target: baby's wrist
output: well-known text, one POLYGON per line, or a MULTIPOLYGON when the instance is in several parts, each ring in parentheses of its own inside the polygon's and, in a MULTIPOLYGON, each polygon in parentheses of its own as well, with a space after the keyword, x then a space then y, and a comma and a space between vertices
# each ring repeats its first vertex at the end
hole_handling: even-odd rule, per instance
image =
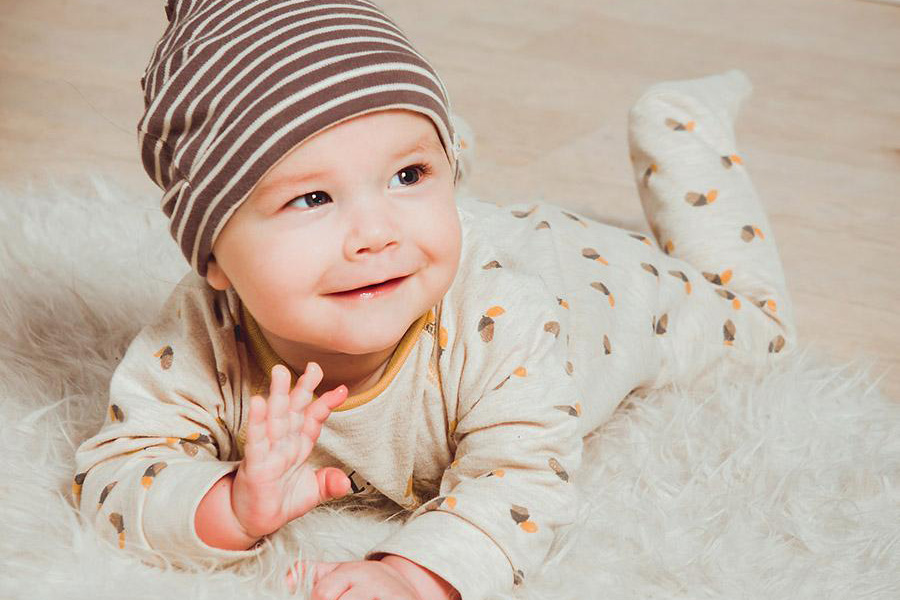
POLYGON ((221 477, 210 489, 198 505, 195 516, 195 531, 202 541, 212 547, 229 550, 246 550, 255 545, 262 536, 253 536, 248 532, 235 514, 232 503, 232 494, 234 473, 221 477))

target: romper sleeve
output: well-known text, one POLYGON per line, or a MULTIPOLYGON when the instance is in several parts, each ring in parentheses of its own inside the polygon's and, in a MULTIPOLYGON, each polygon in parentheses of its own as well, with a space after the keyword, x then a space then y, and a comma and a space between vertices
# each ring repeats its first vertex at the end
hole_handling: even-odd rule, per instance
POLYGON ((239 460, 233 460, 234 440, 224 418, 232 418, 235 395, 240 402, 240 374, 235 345, 235 333, 224 295, 217 294, 201 279, 188 274, 176 287, 153 322, 141 329, 130 345, 110 380, 108 409, 101 429, 77 448, 73 496, 84 518, 93 523, 100 536, 152 563, 198 564, 205 567, 217 566, 257 554, 259 550, 233 551, 208 546, 195 534, 194 515, 200 501, 215 482, 238 467, 239 460))
POLYGON ((557 302, 535 277, 535 282, 519 283, 505 296, 484 303, 482 312, 467 320, 460 317, 459 339, 455 340, 451 351, 456 360, 465 364, 459 381, 458 420, 451 436, 457 445, 453 462, 443 473, 438 495, 417 509, 401 529, 367 553, 366 558, 380 558, 384 553, 399 554, 438 574, 458 590, 463 600, 478 600, 521 584, 545 562, 551 545, 559 531, 573 521, 577 499, 569 475, 581 464, 582 440, 577 431, 578 409, 576 386, 567 368, 563 331, 556 310, 557 302))

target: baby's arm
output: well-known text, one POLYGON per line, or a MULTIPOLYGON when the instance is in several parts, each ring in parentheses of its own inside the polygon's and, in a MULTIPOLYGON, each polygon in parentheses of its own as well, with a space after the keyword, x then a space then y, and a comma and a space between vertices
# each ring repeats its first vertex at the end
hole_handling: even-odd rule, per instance
POLYGON ((313 392, 324 376, 318 364, 310 363, 291 391, 290 372, 281 364, 272 368, 269 400, 254 395, 251 399, 245 456, 235 473, 230 473, 218 481, 203 498, 197 509, 195 524, 198 536, 210 546, 234 550, 246 550, 262 536, 270 534, 324 501, 345 495, 350 488, 349 478, 338 468, 325 467, 315 470, 306 462, 326 419, 347 397, 347 386, 340 386, 312 401, 313 392))

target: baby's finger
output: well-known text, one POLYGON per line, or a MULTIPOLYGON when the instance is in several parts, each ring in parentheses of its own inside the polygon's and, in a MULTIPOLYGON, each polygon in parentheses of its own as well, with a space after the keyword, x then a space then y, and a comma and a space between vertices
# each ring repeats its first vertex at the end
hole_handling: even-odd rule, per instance
POLYGON ((307 368, 303 375, 299 377, 290 395, 290 423, 289 430, 293 432, 299 430, 304 419, 303 414, 305 408, 313 400, 313 392, 320 382, 323 374, 318 364, 311 362, 307 364, 307 368))
POLYGON ((251 396, 247 430, 247 436, 244 448, 245 458, 248 464, 252 464, 262 459, 268 453, 270 446, 268 438, 266 434, 266 401, 260 396, 251 396))
POLYGON ((287 368, 282 365, 274 365, 271 375, 270 394, 267 404, 268 411, 267 418, 267 432, 270 442, 273 446, 285 435, 289 427, 288 410, 289 402, 288 391, 290 383, 290 373, 287 368))
POLYGON ((306 435, 313 440, 317 439, 325 420, 331 415, 332 409, 343 403, 347 396, 348 390, 345 385, 342 385, 326 393, 321 396, 314 402, 308 406, 304 414, 306 418, 305 419, 302 426, 302 433, 306 435))

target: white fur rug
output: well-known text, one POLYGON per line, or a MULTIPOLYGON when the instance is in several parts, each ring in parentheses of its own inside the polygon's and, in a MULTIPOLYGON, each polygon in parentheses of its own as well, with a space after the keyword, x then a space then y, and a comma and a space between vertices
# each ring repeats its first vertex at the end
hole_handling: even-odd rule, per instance
MULTIPOLYGON (((900 595, 900 402, 883 397, 868 363, 826 364, 813 348, 804 347, 796 357, 759 381, 735 380, 720 371, 715 390, 665 388, 629 401, 586 445, 584 468, 573 477, 585 500, 578 524, 560 539, 551 560, 512 599, 728 598, 899 599, 900 595)), ((0 598, 88 598, 92 600, 132 598, 195 598, 236 599, 285 597, 282 576, 299 555, 312 560, 358 560, 371 545, 401 526, 403 516, 383 507, 341 511, 319 508, 278 533, 259 560, 209 574, 152 568, 97 540, 90 526, 81 522, 69 498, 74 448, 99 427, 107 404, 107 383, 116 362, 140 327, 150 320, 187 267, 169 236, 155 197, 133 199, 134 194, 95 180, 96 192, 81 198, 64 189, 18 193, 0 190, 0 453, 4 460, 0 492, 0 598)))

